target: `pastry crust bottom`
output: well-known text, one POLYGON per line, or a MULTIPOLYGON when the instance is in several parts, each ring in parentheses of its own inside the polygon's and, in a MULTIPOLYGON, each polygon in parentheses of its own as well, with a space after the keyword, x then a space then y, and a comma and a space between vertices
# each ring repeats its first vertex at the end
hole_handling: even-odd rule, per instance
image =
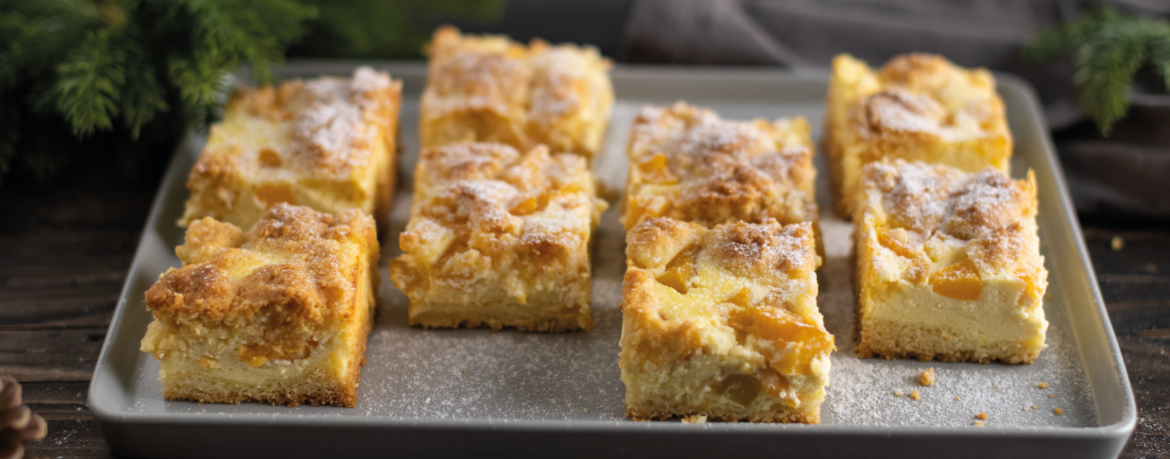
POLYGON ((427 328, 490 328, 494 330, 505 328, 514 328, 522 331, 545 332, 566 332, 593 329, 593 321, 588 308, 575 303, 547 301, 531 298, 526 304, 510 303, 503 301, 476 304, 456 303, 441 303, 429 302, 418 306, 410 305, 409 322, 412 326, 421 326, 427 328))
POLYGON ((945 330, 934 327, 926 327, 909 324, 900 324, 887 321, 861 321, 860 334, 857 349, 859 357, 864 358, 878 357, 887 359, 904 358, 912 358, 924 361, 970 362, 987 363, 994 361, 1013 364, 1021 364, 1032 363, 1039 355, 1041 349, 1016 341, 1001 341, 985 343, 961 338, 945 330))
POLYGON ((632 401, 627 400, 626 417, 636 421, 665 420, 675 417, 682 418, 695 415, 706 416, 707 421, 770 423, 793 423, 816 424, 820 423, 820 412, 819 405, 813 410, 800 410, 784 405, 777 405, 765 410, 731 410, 723 408, 695 409, 652 400, 632 401))

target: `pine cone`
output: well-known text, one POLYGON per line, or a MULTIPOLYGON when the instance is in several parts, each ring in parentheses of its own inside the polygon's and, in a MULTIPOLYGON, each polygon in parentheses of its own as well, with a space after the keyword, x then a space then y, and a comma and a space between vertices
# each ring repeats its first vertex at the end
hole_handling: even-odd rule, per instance
POLYGON ((41 416, 32 413, 27 406, 22 405, 21 386, 16 380, 10 377, 4 376, 0 378, 0 459, 19 459, 23 457, 24 451, 24 445, 44 438, 47 433, 47 423, 41 416))

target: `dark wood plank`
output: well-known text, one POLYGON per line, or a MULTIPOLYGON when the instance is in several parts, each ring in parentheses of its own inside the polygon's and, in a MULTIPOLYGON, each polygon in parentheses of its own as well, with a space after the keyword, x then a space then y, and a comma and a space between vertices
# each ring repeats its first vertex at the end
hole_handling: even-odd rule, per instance
POLYGON ((26 449, 26 456, 32 458, 38 457, 57 458, 109 458, 114 457, 108 450, 97 424, 86 406, 87 381, 77 382, 22 383, 25 402, 37 413, 46 419, 49 429, 47 437, 26 449))
POLYGON ((22 382, 24 397, 30 408, 48 420, 49 436, 27 448, 27 457, 68 458, 111 458, 97 424, 86 406, 86 396, 92 371, 137 244, 160 174, 158 169, 143 171, 148 180, 124 180, 108 165, 81 165, 72 173, 51 186, 8 181, 0 189, 0 374, 12 375, 22 382))
POLYGON ((1169 225, 1120 225, 1115 222, 1104 222, 1085 227, 1086 244, 1089 248, 1105 303, 1122 351, 1138 407, 1139 424, 1121 456, 1127 458, 1170 458, 1170 345, 1170 232, 1169 225), (1125 242, 1115 251, 1112 242, 1114 237, 1119 237, 1125 242))

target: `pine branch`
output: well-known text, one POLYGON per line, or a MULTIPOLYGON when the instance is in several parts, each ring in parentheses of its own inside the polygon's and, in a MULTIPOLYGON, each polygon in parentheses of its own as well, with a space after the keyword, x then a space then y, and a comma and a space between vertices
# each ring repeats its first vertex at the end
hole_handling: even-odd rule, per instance
POLYGON ((58 78, 54 86, 52 96, 56 101, 56 109, 73 127, 74 136, 84 137, 99 129, 108 130, 112 128, 114 118, 118 115, 122 89, 125 83, 125 54, 122 46, 114 44, 113 32, 107 29, 89 34, 79 47, 68 54, 63 62, 57 65, 58 78))
POLYGON ((1129 96, 1134 76, 1145 65, 1151 65, 1163 78, 1166 87, 1170 89, 1170 23, 1125 16, 1110 9, 1103 9, 1096 13, 1086 15, 1067 25, 1041 34, 1025 52, 1025 57, 1037 62, 1071 54, 1077 67, 1073 80, 1080 105, 1096 122, 1102 134, 1109 135, 1114 125, 1124 117, 1129 107, 1129 96))
POLYGON ((118 156, 119 163, 128 163, 127 158, 152 149, 169 151, 171 146, 149 147, 135 142, 174 144, 193 121, 207 123, 223 100, 228 75, 244 64, 251 67, 256 74, 269 78, 269 65, 283 61, 283 48, 303 33, 302 23, 316 11, 293 0, 0 0, 0 102, 0 178, 19 170, 39 179, 58 173, 83 148, 89 157, 103 152, 118 156))
POLYGON ((126 79, 122 94, 121 104, 122 124, 129 132, 132 139, 137 140, 140 135, 142 127, 151 121, 158 113, 169 110, 169 106, 166 101, 166 88, 160 83, 149 58, 144 50, 137 48, 127 49, 126 79))

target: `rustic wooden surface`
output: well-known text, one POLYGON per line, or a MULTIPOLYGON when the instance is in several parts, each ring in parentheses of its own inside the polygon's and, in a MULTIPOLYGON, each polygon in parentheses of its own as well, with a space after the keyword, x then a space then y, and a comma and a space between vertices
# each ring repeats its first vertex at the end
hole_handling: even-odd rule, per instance
MULTIPOLYGON (((11 374, 23 383, 26 402, 49 421, 49 437, 28 448, 29 457, 97 458, 110 456, 96 423, 85 406, 88 383, 156 188, 157 182, 112 179, 114 171, 84 166, 52 187, 7 184, 0 188, 0 374, 11 374)), ((1139 424, 1122 456, 1128 458, 1170 458, 1170 234, 1170 223, 1087 220, 1082 224, 1111 319, 1122 348, 1139 407, 1139 424), (1118 235, 1125 241, 1122 250, 1112 250, 1111 241, 1118 235)))

